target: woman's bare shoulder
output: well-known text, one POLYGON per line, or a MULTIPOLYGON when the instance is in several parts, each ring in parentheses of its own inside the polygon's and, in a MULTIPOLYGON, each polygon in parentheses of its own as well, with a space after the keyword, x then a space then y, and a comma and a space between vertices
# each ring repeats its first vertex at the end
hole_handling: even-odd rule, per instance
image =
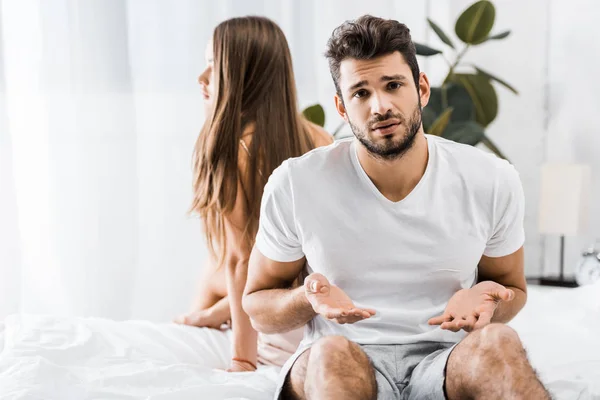
POLYGON ((315 147, 319 147, 326 146, 334 142, 332 135, 327 132, 324 128, 309 121, 307 121, 308 125, 308 129, 312 142, 314 143, 315 147))

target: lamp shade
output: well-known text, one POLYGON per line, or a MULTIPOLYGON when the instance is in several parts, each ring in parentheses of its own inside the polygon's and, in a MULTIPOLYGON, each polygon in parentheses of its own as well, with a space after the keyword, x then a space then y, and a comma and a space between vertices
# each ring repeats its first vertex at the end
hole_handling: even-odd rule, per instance
POLYGON ((581 164, 568 164, 551 163, 541 166, 541 185, 539 215, 539 229, 541 233, 567 235, 575 235, 583 232, 587 227, 591 179, 590 166, 581 164))

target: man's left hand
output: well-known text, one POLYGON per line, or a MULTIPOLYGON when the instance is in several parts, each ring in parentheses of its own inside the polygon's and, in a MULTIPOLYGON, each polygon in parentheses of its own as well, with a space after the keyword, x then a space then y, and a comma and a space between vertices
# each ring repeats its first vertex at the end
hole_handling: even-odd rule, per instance
POLYGON ((431 325, 440 325, 441 329, 457 332, 462 329, 468 332, 482 328, 490 323, 499 304, 503 301, 511 301, 515 296, 514 291, 492 281, 483 281, 468 289, 462 289, 457 292, 451 297, 443 314, 439 316, 432 318, 427 322, 431 325))

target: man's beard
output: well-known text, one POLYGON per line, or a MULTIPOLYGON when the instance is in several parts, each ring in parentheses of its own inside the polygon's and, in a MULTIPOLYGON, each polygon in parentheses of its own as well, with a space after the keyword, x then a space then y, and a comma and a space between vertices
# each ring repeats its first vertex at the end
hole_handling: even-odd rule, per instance
POLYGON ((365 129, 360 129, 349 120, 349 124, 355 136, 363 145, 371 155, 377 158, 388 161, 400 158, 411 148, 414 142, 422 121, 420 101, 408 121, 400 114, 395 114, 390 111, 384 115, 375 118, 368 122, 365 129), (369 134, 376 123, 388 120, 394 118, 398 119, 402 125, 406 126, 404 134, 399 138, 390 137, 381 139, 383 143, 376 143, 369 134))

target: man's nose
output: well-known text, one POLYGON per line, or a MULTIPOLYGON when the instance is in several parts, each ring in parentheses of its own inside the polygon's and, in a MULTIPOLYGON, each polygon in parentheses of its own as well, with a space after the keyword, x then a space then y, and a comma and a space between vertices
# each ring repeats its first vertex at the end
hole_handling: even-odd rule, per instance
POLYGON ((391 111, 392 105, 387 96, 375 94, 371 98, 371 106, 372 114, 386 115, 387 113, 391 111))

